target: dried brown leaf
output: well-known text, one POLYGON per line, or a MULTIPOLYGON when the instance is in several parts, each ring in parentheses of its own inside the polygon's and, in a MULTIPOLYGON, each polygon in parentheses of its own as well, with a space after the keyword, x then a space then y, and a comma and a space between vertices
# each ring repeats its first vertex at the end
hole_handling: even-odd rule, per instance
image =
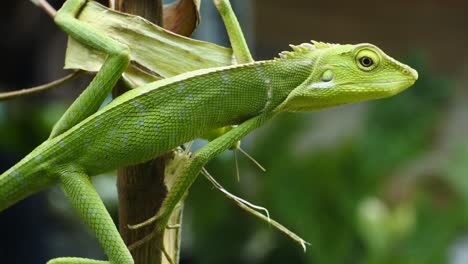
MULTIPOLYGON (((78 19, 98 30, 112 36, 118 41, 127 45, 130 49, 130 54, 132 62, 123 75, 124 80, 132 87, 137 87, 156 80, 169 77, 186 72, 206 68, 232 65, 232 50, 210 43, 196 40, 174 34, 155 25, 142 18, 110 10, 90 0, 82 10, 78 19)), ((81 69, 86 71, 95 72, 99 70, 106 56, 99 52, 89 49, 76 41, 70 38, 67 50, 65 68, 70 69, 81 69)))
POLYGON ((175 2, 164 6, 163 17, 163 22, 164 28, 180 35, 186 36, 190 36, 199 24, 200 18, 199 9, 200 11, 200 0, 179 0, 175 2))

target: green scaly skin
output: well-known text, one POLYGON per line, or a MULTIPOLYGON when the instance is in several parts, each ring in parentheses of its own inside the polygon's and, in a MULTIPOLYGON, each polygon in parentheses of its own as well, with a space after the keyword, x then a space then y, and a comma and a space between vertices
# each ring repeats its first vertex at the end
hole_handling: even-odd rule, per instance
MULTIPOLYGON (((405 90, 417 80, 417 71, 393 59, 371 44, 339 45, 316 42, 293 46, 293 51, 280 53, 280 58, 226 67, 199 70, 145 85, 124 94, 99 111, 93 113, 114 85, 129 62, 128 49, 105 35, 81 24, 74 17, 86 0, 68 0, 59 12, 55 20, 67 33, 91 47, 107 52, 109 56, 102 68, 93 81, 54 128, 51 137, 14 166, 0 176, 0 211, 30 195, 59 182, 81 217, 96 235, 112 263, 134 263, 116 228, 89 180, 90 176, 125 166, 143 162, 218 128, 233 125, 238 125, 197 151, 185 165, 164 202, 156 221, 156 232, 164 232, 168 219, 177 203, 182 199, 204 165, 218 154, 232 146, 244 136, 281 112, 295 112, 312 111, 343 104, 391 96, 405 90), (90 100, 94 96, 100 96, 95 100, 90 100)), ((87 259, 69 258, 58 258, 49 263, 105 263, 87 259)))

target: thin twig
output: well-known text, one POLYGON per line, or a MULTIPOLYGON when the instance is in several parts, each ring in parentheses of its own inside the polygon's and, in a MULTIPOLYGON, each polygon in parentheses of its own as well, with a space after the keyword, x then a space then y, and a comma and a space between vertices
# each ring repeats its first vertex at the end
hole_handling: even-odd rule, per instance
POLYGON ((157 214, 150 218, 149 218, 143 222, 139 223, 140 224, 131 225, 127 225, 128 229, 133 230, 139 229, 143 227, 145 227, 149 225, 154 223, 154 222, 158 220, 159 216, 157 214))
POLYGON ((247 201, 228 192, 222 185, 217 182, 205 168, 202 168, 202 173, 215 187, 229 197, 236 201, 238 201, 246 205, 250 208, 252 208, 256 210, 260 210, 265 212, 267 218, 270 219, 269 213, 267 209, 263 207, 255 205, 247 201))
POLYGON ((36 0, 37 5, 43 9, 50 17, 54 18, 57 12, 46 0, 36 0))
POLYGON ((254 205, 230 193, 226 190, 211 176, 207 170, 203 168, 201 172, 216 188, 225 194, 227 198, 233 201, 242 209, 252 214, 263 221, 267 222, 280 231, 292 239, 299 244, 300 244, 304 251, 306 251, 306 246, 310 244, 296 234, 291 231, 276 221, 270 218, 267 209, 259 206, 254 205), (266 212, 266 215, 263 214, 255 210, 262 210, 266 212))
POLYGON ((157 233, 158 232, 154 231, 150 233, 143 238, 128 246, 128 248, 131 252, 132 251, 138 248, 146 243, 150 241, 154 238, 156 237, 157 233))
POLYGON ((65 83, 74 79, 79 76, 82 72, 83 71, 76 71, 70 74, 69 74, 62 78, 43 85, 33 87, 9 92, 0 93, 0 101, 2 101, 12 99, 26 95, 30 95, 38 93, 56 88, 65 83))
POLYGON ((170 264, 175 264, 175 263, 170 255, 167 251, 164 245, 164 242, 161 247, 163 253, 165 257, 170 264))
POLYGON ((234 156, 235 164, 236 178, 239 183, 240 181, 240 177, 239 166, 238 161, 237 152, 238 151, 234 150, 234 156))
POLYGON ((243 154, 257 166, 264 172, 266 172, 266 170, 261 164, 245 151, 240 147, 238 147, 238 150, 243 154))

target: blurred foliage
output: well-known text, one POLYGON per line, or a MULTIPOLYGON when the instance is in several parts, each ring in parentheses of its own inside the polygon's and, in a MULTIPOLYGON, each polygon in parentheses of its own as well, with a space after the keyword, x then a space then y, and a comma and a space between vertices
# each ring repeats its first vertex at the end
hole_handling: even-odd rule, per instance
POLYGON ((48 136, 53 125, 64 111, 67 106, 63 103, 37 104, 30 100, 19 101, 8 103, 0 103, 0 138, 5 139, 0 141, 0 149, 11 155, 16 155, 30 151, 34 147, 43 142, 48 136))

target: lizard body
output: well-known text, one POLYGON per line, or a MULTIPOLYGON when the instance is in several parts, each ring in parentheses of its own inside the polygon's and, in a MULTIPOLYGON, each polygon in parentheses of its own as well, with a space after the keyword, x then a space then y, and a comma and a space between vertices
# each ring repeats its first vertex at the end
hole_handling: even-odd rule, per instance
POLYGON ((307 78, 312 64, 304 60, 297 64, 290 60, 277 60, 256 62, 248 64, 200 70, 183 74, 146 85, 130 91, 119 97, 105 107, 62 134, 47 140, 14 166, 0 176, 1 197, 0 202, 0 209, 58 181, 58 176, 63 168, 73 167, 84 171, 91 176, 124 166, 144 162, 181 144, 197 138, 213 129, 229 125, 236 125, 273 107, 286 98, 289 91, 283 87, 295 87, 307 78))

